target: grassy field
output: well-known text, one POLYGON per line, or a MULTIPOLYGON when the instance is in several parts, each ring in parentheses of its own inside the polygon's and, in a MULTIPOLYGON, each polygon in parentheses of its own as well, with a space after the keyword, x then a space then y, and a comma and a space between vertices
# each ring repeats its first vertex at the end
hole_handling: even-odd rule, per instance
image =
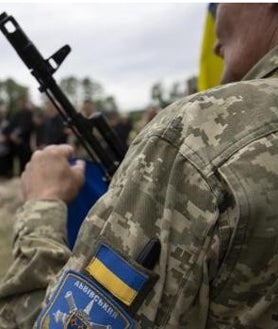
POLYGON ((4 276, 11 262, 12 258, 12 237, 13 227, 16 209, 20 205, 21 201, 20 194, 20 186, 19 179, 13 179, 8 181, 1 180, 0 183, 0 279, 4 276))

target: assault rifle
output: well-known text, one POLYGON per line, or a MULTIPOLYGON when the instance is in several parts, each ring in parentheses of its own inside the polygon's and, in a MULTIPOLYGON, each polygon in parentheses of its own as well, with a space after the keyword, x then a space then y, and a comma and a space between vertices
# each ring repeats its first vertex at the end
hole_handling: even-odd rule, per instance
POLYGON ((17 53, 39 83, 39 92, 44 92, 56 108, 63 120, 65 125, 71 129, 88 153, 92 160, 98 163, 103 172, 103 179, 109 182, 119 164, 123 158, 125 151, 118 137, 101 113, 97 113, 88 119, 77 112, 69 100, 57 84, 53 76, 71 50, 70 46, 66 45, 60 49, 49 58, 45 59, 23 31, 15 19, 4 12, 0 16, 0 29, 14 48, 17 53))

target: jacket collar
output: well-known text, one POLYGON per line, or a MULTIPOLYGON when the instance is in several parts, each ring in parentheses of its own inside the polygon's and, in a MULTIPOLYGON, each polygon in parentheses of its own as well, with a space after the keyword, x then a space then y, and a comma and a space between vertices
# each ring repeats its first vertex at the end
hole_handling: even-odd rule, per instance
POLYGON ((274 74, 278 69, 278 46, 274 48, 263 57, 249 72, 244 76, 242 80, 249 80, 265 78, 274 74))

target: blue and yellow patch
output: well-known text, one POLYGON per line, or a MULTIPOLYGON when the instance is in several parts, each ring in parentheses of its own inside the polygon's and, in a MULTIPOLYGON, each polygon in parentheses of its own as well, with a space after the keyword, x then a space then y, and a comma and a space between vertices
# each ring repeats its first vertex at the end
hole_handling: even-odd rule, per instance
POLYGON ((59 283, 57 288, 51 298, 49 303, 40 315, 35 325, 34 329, 89 329, 93 328, 106 329, 133 329, 135 324, 134 321, 122 307, 97 284, 87 277, 79 273, 72 271, 68 271, 62 278, 59 283))
POLYGON ((138 270, 117 253, 108 246, 104 244, 101 244, 95 256, 87 267, 86 269, 90 275, 114 296, 127 306, 130 306, 137 296, 142 287, 148 280, 148 276, 138 270))

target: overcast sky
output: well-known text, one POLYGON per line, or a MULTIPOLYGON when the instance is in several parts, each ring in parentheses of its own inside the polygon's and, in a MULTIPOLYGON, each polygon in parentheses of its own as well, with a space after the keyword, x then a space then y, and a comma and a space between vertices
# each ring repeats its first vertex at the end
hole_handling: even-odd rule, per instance
MULTIPOLYGON (((65 76, 74 75, 80 78, 89 76, 102 84, 105 89, 106 94, 112 94, 116 99, 119 106, 123 111, 139 108, 147 105, 150 100, 150 88, 154 82, 161 81, 167 85, 175 80, 183 81, 189 76, 198 72, 199 54, 207 4, 198 3, 192 4, 186 3, 136 4, 132 3, 122 4, 101 4, 97 3, 77 4, 16 4, 0 3, 0 13, 4 11, 14 16, 26 33, 35 44, 46 59, 65 44, 69 44, 73 50, 55 75, 57 80, 65 76)), ((1 59, 0 64, 0 80, 11 77, 30 87, 34 101, 40 100, 36 83, 1 33, 0 40, 1 59)))

